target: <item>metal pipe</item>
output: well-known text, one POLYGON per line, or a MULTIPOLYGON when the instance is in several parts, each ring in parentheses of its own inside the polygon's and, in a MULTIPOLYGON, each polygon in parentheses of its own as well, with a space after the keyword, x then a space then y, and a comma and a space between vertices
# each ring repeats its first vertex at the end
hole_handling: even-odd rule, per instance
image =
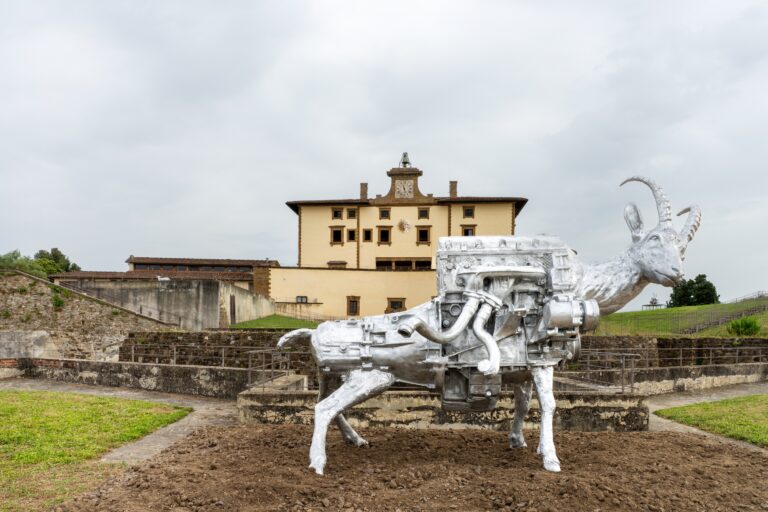
POLYGON ((485 330, 485 326, 494 308, 492 304, 484 303, 475 317, 472 328, 475 335, 484 345, 488 353, 488 359, 483 360, 478 363, 478 370, 482 371, 485 375, 494 375, 499 372, 500 362, 500 351, 494 337, 485 330))
POLYGON ((480 306, 480 298, 476 296, 472 295, 468 299, 455 323, 448 330, 440 332, 433 329, 422 318, 415 316, 408 318, 399 324, 397 328, 398 333, 405 337, 410 337, 414 331, 431 341, 442 344, 447 344, 460 335, 467 327, 480 306))

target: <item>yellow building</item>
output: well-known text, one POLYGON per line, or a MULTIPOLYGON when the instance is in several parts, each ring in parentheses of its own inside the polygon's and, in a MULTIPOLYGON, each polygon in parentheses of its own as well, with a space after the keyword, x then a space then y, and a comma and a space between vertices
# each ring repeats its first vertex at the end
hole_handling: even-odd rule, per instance
POLYGON ((298 266, 254 269, 254 290, 276 300, 279 312, 296 316, 327 318, 381 314, 405 309, 429 300, 436 292, 434 260, 438 238, 443 236, 514 235, 517 216, 528 200, 520 197, 462 197, 457 194, 457 181, 449 182, 449 196, 439 197, 422 193, 419 186, 420 169, 411 168, 405 153, 400 166, 387 172, 391 182, 388 194, 369 198, 367 183, 360 183, 360 196, 356 199, 340 199, 291 201, 286 204, 298 215, 298 266))

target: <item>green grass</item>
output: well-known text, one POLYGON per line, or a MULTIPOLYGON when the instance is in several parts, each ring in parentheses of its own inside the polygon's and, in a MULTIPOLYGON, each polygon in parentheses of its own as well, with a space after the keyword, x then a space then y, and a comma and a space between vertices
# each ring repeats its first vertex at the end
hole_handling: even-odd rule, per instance
POLYGON ((263 329, 286 329, 309 328, 317 328, 318 322, 297 319, 280 315, 271 315, 258 319, 239 323, 231 326, 234 329, 250 328, 263 329))
POLYGON ((659 410, 656 414, 663 417, 713 433, 748 442, 764 447, 768 447, 768 395, 754 395, 713 402, 696 404, 659 410))
POLYGON ((133 400, 67 393, 36 391, 0 391, 0 511, 45 510, 84 490, 117 470, 114 465, 97 463, 94 459, 111 449, 144 436, 187 415, 191 409, 133 400))
MULTIPOLYGON (((660 310, 619 313, 615 313, 601 318, 596 335, 663 335, 680 333, 685 329, 719 317, 748 310, 756 306, 768 304, 768 298, 763 298, 734 303, 659 309, 660 310)), ((725 331, 725 325, 699 331, 695 336, 729 336, 725 331)), ((761 333, 768 334, 768 322, 759 319, 766 319, 768 313, 756 315, 761 322, 762 328, 761 333)))

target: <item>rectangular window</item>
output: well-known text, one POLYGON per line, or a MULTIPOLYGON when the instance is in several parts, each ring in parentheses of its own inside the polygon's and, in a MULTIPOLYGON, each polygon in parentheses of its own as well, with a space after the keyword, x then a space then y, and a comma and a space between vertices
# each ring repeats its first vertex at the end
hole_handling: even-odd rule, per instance
POLYGON ((354 208, 348 208, 347 211, 347 218, 350 219, 356 219, 357 210, 354 208))
POLYGON ((332 208, 332 219, 343 219, 343 209, 341 208, 332 208))
POLYGON ((376 270, 381 271, 418 271, 431 270, 432 258, 376 258, 376 270))
POLYGON ((431 270, 431 260, 416 260, 415 263, 415 270, 420 271, 431 270))
POLYGON ((354 229, 348 229, 347 232, 347 241, 351 242, 355 242, 356 240, 356 230, 354 229))
POLYGON ((417 226, 416 231, 417 238, 416 243, 418 245, 430 245, 431 239, 431 226, 417 226))
POLYGON ((360 296, 347 296, 347 316, 358 316, 360 313, 360 296))
POLYGON ((476 225, 462 225, 461 228, 462 232, 462 236, 475 236, 476 230, 475 231, 476 225))
POLYGON ((372 229, 364 229, 363 232, 363 242, 372 242, 372 229))
POLYGON ((391 212, 390 208, 380 208, 379 211, 379 219, 385 220, 389 220, 391 217, 391 212))
POLYGON ((147 270, 149 269, 149 265, 145 264, 135 264, 134 266, 134 270, 147 270))
POLYGON ((405 304, 405 298, 387 298, 387 308, 384 313, 389 313, 403 311, 406 309, 405 304))
POLYGON ((466 218, 474 218, 475 212, 475 207, 473 206, 464 206, 463 209, 463 217, 466 218))
POLYGON ((308 297, 306 296, 296 296, 296 303, 308 303, 308 297))
POLYGON ((182 271, 186 271, 189 270, 188 266, 184 265, 177 265, 176 268, 176 270, 182 271))
POLYGON ((418 219, 429 219, 429 210, 428 206, 423 208, 419 208, 418 211, 418 219))
POLYGON ((165 270, 172 270, 174 269, 174 265, 166 264, 161 267, 165 270))
POLYGON ((387 245, 391 244, 391 226, 378 226, 378 245, 387 244, 387 245))
POLYGON ((344 232, 344 228, 340 226, 333 226, 330 228, 331 232, 330 245, 343 245, 344 242, 343 237, 344 232))

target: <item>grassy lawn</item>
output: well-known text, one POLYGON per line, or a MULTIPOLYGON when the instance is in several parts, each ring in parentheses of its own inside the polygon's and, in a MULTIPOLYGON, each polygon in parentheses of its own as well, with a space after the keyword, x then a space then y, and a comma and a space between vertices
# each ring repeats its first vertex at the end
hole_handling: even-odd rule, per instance
MULTIPOLYGON (((601 318, 596 334, 601 335, 659 335, 679 333, 684 329, 726 315, 750 309, 756 306, 768 303, 768 299, 762 298, 729 304, 717 304, 701 306, 693 306, 634 312, 616 313, 601 318)), ((725 325, 698 332, 696 336, 729 336, 725 331, 725 325)), ((766 314, 758 315, 762 327, 762 332, 768 334, 766 314)))
POLYGON ((768 447, 768 395, 754 395, 713 402, 696 404, 659 410, 656 414, 663 417, 713 433, 748 442, 764 447, 768 447))
POLYGON ((77 394, 36 391, 0 391, 0 511, 48 510, 52 506, 87 489, 122 468, 118 465, 102 464, 92 460, 107 451, 187 416, 191 409, 133 400, 77 394))
POLYGON ((297 319, 279 315, 273 315, 257 319, 239 323, 232 326, 233 329, 244 328, 271 329, 286 329, 309 328, 317 328, 318 322, 297 319))

